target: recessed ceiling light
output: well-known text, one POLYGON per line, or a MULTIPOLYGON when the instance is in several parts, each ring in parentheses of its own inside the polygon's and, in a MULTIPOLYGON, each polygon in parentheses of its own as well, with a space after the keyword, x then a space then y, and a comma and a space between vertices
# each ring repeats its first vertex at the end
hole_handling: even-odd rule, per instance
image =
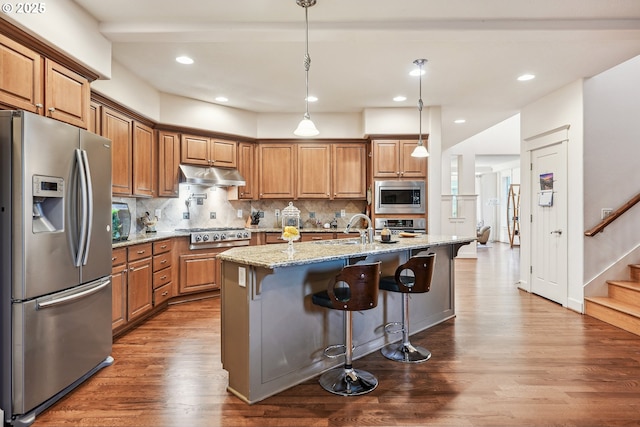
POLYGON ((194 61, 192 58, 185 56, 180 56, 175 58, 178 63, 189 65, 194 63, 194 61))
POLYGON ((457 119, 453 121, 455 122, 453 123, 460 124, 466 123, 466 119, 457 119))
POLYGON ((318 98, 314 96, 310 95, 305 99, 309 102, 317 102, 318 100, 318 98))
POLYGON ((523 74, 516 79, 519 81, 526 81, 531 80, 535 78, 535 75, 531 74, 523 74))
POLYGON ((216 101, 221 102, 228 102, 228 98, 224 96, 217 96, 215 99, 216 101))
POLYGON ((393 98, 393 101, 397 102, 401 102, 406 100, 407 99, 406 96, 397 96, 393 98))

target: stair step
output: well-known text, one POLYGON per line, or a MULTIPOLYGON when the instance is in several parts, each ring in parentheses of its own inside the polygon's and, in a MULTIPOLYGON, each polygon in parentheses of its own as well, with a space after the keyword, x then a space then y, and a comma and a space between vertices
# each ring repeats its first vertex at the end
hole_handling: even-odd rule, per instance
POLYGON ((631 264, 633 265, 629 265, 630 269, 630 277, 632 281, 635 281, 640 282, 640 264, 631 264))
POLYGON ((607 281, 608 287, 608 296, 613 299, 630 304, 636 305, 640 309, 640 282, 624 280, 611 280, 607 281))
POLYGON ((610 324, 640 336, 640 307, 636 305, 628 303, 607 297, 585 297, 585 314, 589 315, 610 324))

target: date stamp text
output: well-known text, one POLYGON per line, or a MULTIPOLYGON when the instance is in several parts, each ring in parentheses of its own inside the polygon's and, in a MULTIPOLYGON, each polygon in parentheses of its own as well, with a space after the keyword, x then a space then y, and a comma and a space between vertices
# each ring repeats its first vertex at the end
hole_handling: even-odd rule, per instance
POLYGON ((42 14, 46 12, 46 3, 42 2, 33 2, 35 3, 27 2, 22 2, 12 3, 6 2, 4 3, 0 3, 0 12, 7 14, 42 14))

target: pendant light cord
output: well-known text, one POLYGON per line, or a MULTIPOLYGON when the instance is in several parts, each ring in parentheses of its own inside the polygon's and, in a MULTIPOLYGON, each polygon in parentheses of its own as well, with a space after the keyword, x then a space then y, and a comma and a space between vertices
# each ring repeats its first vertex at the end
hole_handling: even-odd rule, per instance
POLYGON ((306 33, 305 54, 304 58, 305 78, 306 95, 305 100, 305 113, 304 118, 309 119, 310 118, 308 106, 309 82, 309 71, 311 63, 311 59, 309 53, 309 36, 308 13, 308 6, 305 6, 305 19, 306 33))

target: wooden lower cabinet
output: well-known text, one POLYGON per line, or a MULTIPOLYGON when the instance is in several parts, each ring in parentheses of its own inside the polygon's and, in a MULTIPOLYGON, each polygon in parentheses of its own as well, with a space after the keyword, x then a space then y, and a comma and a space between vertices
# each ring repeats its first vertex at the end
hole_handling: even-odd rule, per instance
POLYGON ((152 258, 146 258, 141 260, 129 263, 127 294, 127 298, 128 312, 127 310, 128 321, 131 321, 141 316, 151 310, 153 306, 152 281, 152 258))
POLYGON ((216 280, 217 270, 217 266, 216 253, 205 253, 201 254, 179 255, 179 267, 180 271, 179 290, 180 294, 213 290, 219 289, 219 281, 216 280))
POLYGON ((127 279, 126 248, 119 248, 112 251, 112 273, 111 277, 112 283, 112 330, 116 330, 122 327, 126 324, 127 320, 126 295, 127 297, 127 279))

